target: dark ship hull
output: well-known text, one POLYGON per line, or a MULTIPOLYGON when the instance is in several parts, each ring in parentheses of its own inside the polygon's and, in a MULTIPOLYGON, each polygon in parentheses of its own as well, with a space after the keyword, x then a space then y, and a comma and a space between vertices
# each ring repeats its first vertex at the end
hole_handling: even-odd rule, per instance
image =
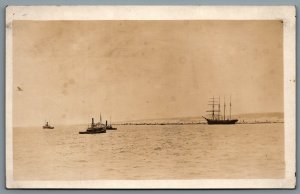
POLYGON ((111 126, 107 126, 106 129, 107 130, 117 130, 117 128, 111 126))
POLYGON ((227 124, 225 125, 235 124, 238 120, 239 119, 235 119, 229 120, 230 119, 226 120, 219 120, 209 119, 205 118, 207 122, 207 124, 211 125, 224 124, 222 125, 227 124))
POLYGON ((106 128, 89 128, 85 131, 81 132, 78 133, 81 134, 93 134, 102 133, 106 133, 106 128))
POLYGON ((43 126, 43 129, 54 129, 54 127, 48 126, 43 126))

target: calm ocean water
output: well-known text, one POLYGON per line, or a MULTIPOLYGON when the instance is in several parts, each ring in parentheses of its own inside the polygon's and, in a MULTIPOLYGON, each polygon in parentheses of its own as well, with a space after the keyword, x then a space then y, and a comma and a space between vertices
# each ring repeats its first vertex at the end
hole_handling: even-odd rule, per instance
POLYGON ((79 131, 85 130, 85 126, 71 126, 63 127, 57 126, 53 130, 38 128, 14 128, 13 137, 14 179, 19 180, 84 180, 107 179, 175 179, 230 178, 282 178, 284 174, 284 125, 280 124, 250 124, 225 126, 193 125, 133 126, 118 126, 118 131, 109 131, 105 134, 78 134, 79 131))

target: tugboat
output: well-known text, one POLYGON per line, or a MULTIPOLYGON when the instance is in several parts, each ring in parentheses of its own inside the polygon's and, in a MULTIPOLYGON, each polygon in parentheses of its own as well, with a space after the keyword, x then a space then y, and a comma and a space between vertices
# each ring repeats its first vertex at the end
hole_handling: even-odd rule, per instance
POLYGON ((46 123, 43 127, 43 129, 54 129, 54 127, 49 125, 49 123, 47 121, 46 123))
POLYGON ((96 124, 94 122, 94 118, 92 118, 92 121, 91 126, 86 129, 86 131, 79 132, 79 134, 93 134, 102 133, 106 133, 106 126, 100 122, 96 124))
POLYGON ((111 117, 110 119, 110 123, 111 124, 107 125, 107 120, 106 123, 106 129, 109 130, 117 130, 117 128, 113 127, 111 123, 111 117))
POLYGON ((208 110, 207 112, 211 112, 211 116, 210 120, 209 118, 202 117, 208 122, 206 123, 210 125, 217 124, 223 124, 223 125, 234 124, 239 120, 237 119, 231 119, 231 106, 232 108, 231 99, 230 97, 230 114, 229 118, 226 119, 226 114, 225 116, 226 111, 226 107, 225 98, 224 101, 224 107, 223 116, 221 116, 220 101, 220 96, 218 103, 213 96, 212 101, 209 102, 213 104, 208 104, 212 106, 212 110, 208 110), (214 108, 217 106, 217 109, 214 108))

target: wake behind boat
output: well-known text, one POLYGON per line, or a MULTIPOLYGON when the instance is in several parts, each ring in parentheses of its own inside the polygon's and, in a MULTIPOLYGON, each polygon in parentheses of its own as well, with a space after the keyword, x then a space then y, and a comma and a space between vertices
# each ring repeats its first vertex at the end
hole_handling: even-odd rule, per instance
POLYGON ((223 124, 227 125, 230 124, 234 124, 239 120, 237 119, 231 119, 231 106, 232 108, 231 99, 230 97, 230 114, 229 118, 226 119, 226 114, 225 116, 226 110, 226 103, 224 98, 224 107, 223 116, 221 115, 220 98, 219 99, 218 103, 213 96, 212 100, 209 105, 212 106, 212 110, 210 110, 206 111, 212 113, 210 114, 211 118, 202 117, 208 122, 206 123, 211 125, 214 124, 223 124))

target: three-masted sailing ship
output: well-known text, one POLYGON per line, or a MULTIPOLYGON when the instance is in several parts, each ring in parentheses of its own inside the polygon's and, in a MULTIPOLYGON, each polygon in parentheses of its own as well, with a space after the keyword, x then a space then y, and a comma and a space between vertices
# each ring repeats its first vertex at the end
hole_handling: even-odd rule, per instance
POLYGON ((223 115, 221 115, 221 109, 220 96, 218 102, 214 97, 212 98, 211 99, 210 104, 209 104, 212 108, 213 109, 206 111, 210 113, 210 118, 203 117, 207 122, 207 124, 234 124, 239 120, 237 119, 231 119, 231 110, 232 106, 231 101, 231 97, 230 100, 230 111, 229 118, 226 118, 226 103, 224 98, 223 108, 224 106, 223 115))

